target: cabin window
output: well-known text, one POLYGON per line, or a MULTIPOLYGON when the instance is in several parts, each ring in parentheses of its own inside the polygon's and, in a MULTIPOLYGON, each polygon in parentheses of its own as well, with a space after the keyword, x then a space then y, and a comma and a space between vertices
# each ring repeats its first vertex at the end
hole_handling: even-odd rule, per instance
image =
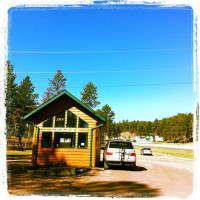
POLYGON ((55 127, 64 127, 65 123, 65 111, 61 113, 60 112, 57 116, 56 114, 55 121, 55 127))
POLYGON ((78 148, 87 148, 88 144, 88 133, 78 133, 78 148))
POLYGON ((77 117, 75 114, 68 110, 67 117, 67 127, 74 128, 76 127, 77 117))
POLYGON ((53 118, 51 118, 47 120, 43 123, 43 127, 52 127, 53 125, 53 118))
POLYGON ((51 148, 52 138, 52 132, 42 132, 42 137, 41 148, 51 148))
POLYGON ((79 119, 79 128, 88 128, 88 123, 83 120, 80 118, 79 119))
POLYGON ((75 138, 76 134, 75 133, 55 132, 54 137, 54 148, 75 148, 75 138))

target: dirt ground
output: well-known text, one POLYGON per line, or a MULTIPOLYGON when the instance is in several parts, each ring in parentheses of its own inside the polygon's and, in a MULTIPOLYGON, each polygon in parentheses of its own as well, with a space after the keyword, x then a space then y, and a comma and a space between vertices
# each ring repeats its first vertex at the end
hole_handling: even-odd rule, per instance
POLYGON ((8 174, 8 192, 12 195, 27 195, 31 194, 50 195, 73 195, 80 196, 84 195, 95 196, 129 197, 187 197, 193 193, 193 167, 194 161, 189 159, 178 158, 170 156, 145 156, 137 155, 137 168, 133 171, 122 168, 113 168, 105 171, 102 166, 92 169, 84 174, 73 177, 68 176, 66 177, 51 177, 39 175, 33 175, 23 172, 23 166, 29 166, 31 157, 29 156, 7 156, 8 174))

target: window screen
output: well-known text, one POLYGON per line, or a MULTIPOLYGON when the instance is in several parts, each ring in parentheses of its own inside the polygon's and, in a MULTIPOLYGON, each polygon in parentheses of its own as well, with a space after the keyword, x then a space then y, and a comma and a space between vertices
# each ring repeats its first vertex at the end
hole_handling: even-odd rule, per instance
POLYGON ((47 120, 43 123, 43 127, 52 127, 53 125, 53 118, 51 118, 47 120))
POLYGON ((52 132, 42 132, 42 137, 41 148, 51 148, 52 138, 52 132))
POLYGON ((54 137, 54 148, 75 148, 75 133, 67 133, 55 132, 54 137))
POLYGON ((80 118, 79 119, 79 128, 88 128, 88 123, 83 120, 80 118))
POLYGON ((77 117, 76 115, 68 110, 67 117, 67 127, 75 128, 76 127, 77 117))
POLYGON ((65 110, 64 112, 57 114, 55 118, 55 127, 64 127, 65 121, 65 110))
POLYGON ((88 142, 88 133, 78 133, 78 148, 87 148, 88 142))

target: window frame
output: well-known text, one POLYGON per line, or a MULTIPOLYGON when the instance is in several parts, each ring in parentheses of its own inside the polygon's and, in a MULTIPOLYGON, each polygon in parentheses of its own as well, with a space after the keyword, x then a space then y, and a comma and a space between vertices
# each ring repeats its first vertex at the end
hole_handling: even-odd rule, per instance
POLYGON ((52 140, 53 136, 52 137, 53 133, 54 132, 46 131, 42 131, 41 134, 42 138, 41 136, 41 148, 44 148, 42 149, 47 148, 49 149, 52 148, 52 142, 53 144, 52 140), (46 133, 51 133, 50 138, 51 143, 50 141, 50 147, 44 147, 43 144, 43 135, 48 134, 46 133))
MULTIPOLYGON (((53 148, 58 149, 56 148, 61 149, 75 149, 76 145, 76 132, 54 132, 54 137, 53 148), (73 134, 74 138, 74 140, 72 144, 75 146, 73 147, 56 147, 56 143, 54 142, 56 142, 55 137, 56 139, 56 134, 61 134, 59 135, 65 134, 65 135, 69 134, 73 134)), ((59 143, 60 145, 60 142, 59 143)))
POLYGON ((66 119, 65 121, 66 115, 64 110, 63 112, 61 112, 56 115, 55 116, 55 123, 54 127, 57 128, 64 128, 65 127, 65 123, 66 119), (63 124, 64 122, 63 126, 56 126, 56 119, 58 115, 60 115, 63 114, 64 116, 64 121, 63 124))
POLYGON ((80 117, 79 116, 78 124, 78 128, 88 128, 89 126, 88 122, 87 122, 80 117), (87 124, 86 125, 86 127, 82 127, 80 126, 80 122, 82 119, 83 123, 87 124))
POLYGON ((78 132, 77 135, 78 135, 77 138, 78 136, 77 141, 77 149, 88 149, 88 137, 89 133, 87 132, 78 132), (79 137, 80 139, 79 134, 86 134, 86 147, 79 147, 79 137))
POLYGON ((52 128, 54 123, 54 119, 52 118, 51 118, 47 119, 47 120, 43 122, 42 127, 47 128, 52 128), (52 125, 50 126, 44 126, 44 122, 45 124, 48 120, 52 120, 52 125))
POLYGON ((77 122, 78 116, 71 111, 69 110, 67 110, 67 120, 66 127, 69 128, 77 128, 77 122), (75 126, 68 126, 69 118, 68 118, 70 113, 76 117, 75 120, 75 126))

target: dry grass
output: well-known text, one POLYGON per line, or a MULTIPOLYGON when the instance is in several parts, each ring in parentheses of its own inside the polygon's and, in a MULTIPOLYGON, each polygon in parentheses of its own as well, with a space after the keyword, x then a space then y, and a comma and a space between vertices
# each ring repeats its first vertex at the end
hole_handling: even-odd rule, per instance
POLYGON ((32 150, 26 150, 22 151, 14 150, 7 150, 7 153, 5 154, 10 155, 32 155, 32 150))

